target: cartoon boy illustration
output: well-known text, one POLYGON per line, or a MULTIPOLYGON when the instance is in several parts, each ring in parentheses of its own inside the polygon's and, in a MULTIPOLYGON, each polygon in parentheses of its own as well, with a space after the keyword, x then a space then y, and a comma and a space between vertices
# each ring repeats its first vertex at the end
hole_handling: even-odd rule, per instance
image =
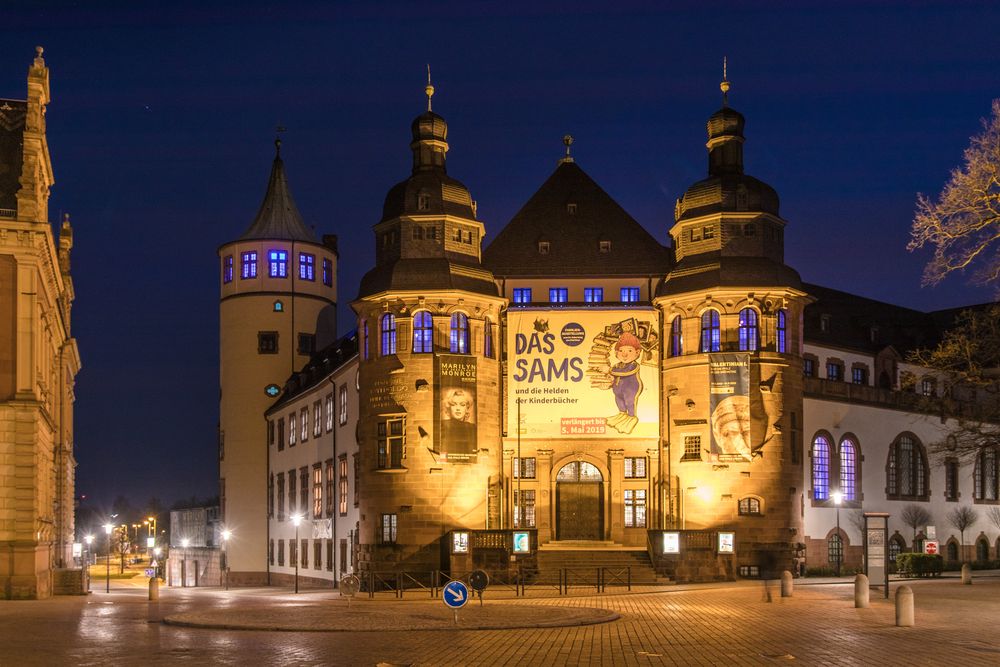
POLYGON ((623 332, 615 345, 615 352, 618 362, 608 370, 613 380, 611 387, 619 413, 606 419, 606 424, 624 434, 630 434, 638 423, 636 412, 638 398, 643 388, 639 373, 639 359, 642 353, 642 348, 639 340, 633 333, 623 332))

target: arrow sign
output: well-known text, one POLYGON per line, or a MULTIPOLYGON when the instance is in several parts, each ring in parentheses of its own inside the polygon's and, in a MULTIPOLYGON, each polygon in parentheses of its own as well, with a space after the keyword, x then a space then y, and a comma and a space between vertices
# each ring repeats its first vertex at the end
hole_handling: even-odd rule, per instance
POLYGON ((457 609, 462 607, 467 603, 469 595, 468 587, 462 581, 452 581, 444 586, 442 598, 446 606, 453 609, 457 609))

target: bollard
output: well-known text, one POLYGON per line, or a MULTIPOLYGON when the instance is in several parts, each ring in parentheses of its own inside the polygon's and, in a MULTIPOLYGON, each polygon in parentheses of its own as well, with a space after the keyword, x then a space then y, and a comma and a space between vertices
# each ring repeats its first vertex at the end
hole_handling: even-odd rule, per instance
POLYGON ((869 580, 866 575, 860 573, 856 575, 854 591, 854 604, 855 608, 868 608, 870 603, 870 597, 869 580))
POLYGON ((967 585, 972 585, 972 579, 971 566, 967 563, 963 563, 961 570, 961 583, 967 585))
POLYGON ((781 598, 792 597, 793 593, 793 579, 792 574, 789 570, 782 571, 781 580, 781 598))
POLYGON ((896 626, 901 627, 910 627, 914 626, 914 598, 912 590, 909 586, 903 585, 897 588, 895 599, 895 612, 896 626))
POLYGON ((148 596, 148 601, 159 601, 159 582, 158 577, 154 576, 149 579, 148 596))

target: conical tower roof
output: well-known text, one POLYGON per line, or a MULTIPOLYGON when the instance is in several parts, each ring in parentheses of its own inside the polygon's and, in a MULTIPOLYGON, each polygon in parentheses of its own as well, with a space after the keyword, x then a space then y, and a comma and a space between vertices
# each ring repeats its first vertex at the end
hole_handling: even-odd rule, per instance
POLYGON ((304 223, 290 191, 285 173, 283 162, 280 156, 280 141, 276 141, 276 152, 265 196, 253 222, 241 236, 239 240, 258 239, 276 239, 302 241, 314 243, 319 242, 314 232, 304 223))

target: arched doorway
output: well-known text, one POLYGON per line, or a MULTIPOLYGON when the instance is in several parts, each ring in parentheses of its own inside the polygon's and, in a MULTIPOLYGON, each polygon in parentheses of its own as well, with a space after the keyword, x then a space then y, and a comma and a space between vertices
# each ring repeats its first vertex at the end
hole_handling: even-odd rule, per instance
POLYGON ((603 540, 603 477, 597 467, 585 461, 574 461, 563 466, 558 472, 556 478, 556 497, 557 515, 556 540, 603 540))

